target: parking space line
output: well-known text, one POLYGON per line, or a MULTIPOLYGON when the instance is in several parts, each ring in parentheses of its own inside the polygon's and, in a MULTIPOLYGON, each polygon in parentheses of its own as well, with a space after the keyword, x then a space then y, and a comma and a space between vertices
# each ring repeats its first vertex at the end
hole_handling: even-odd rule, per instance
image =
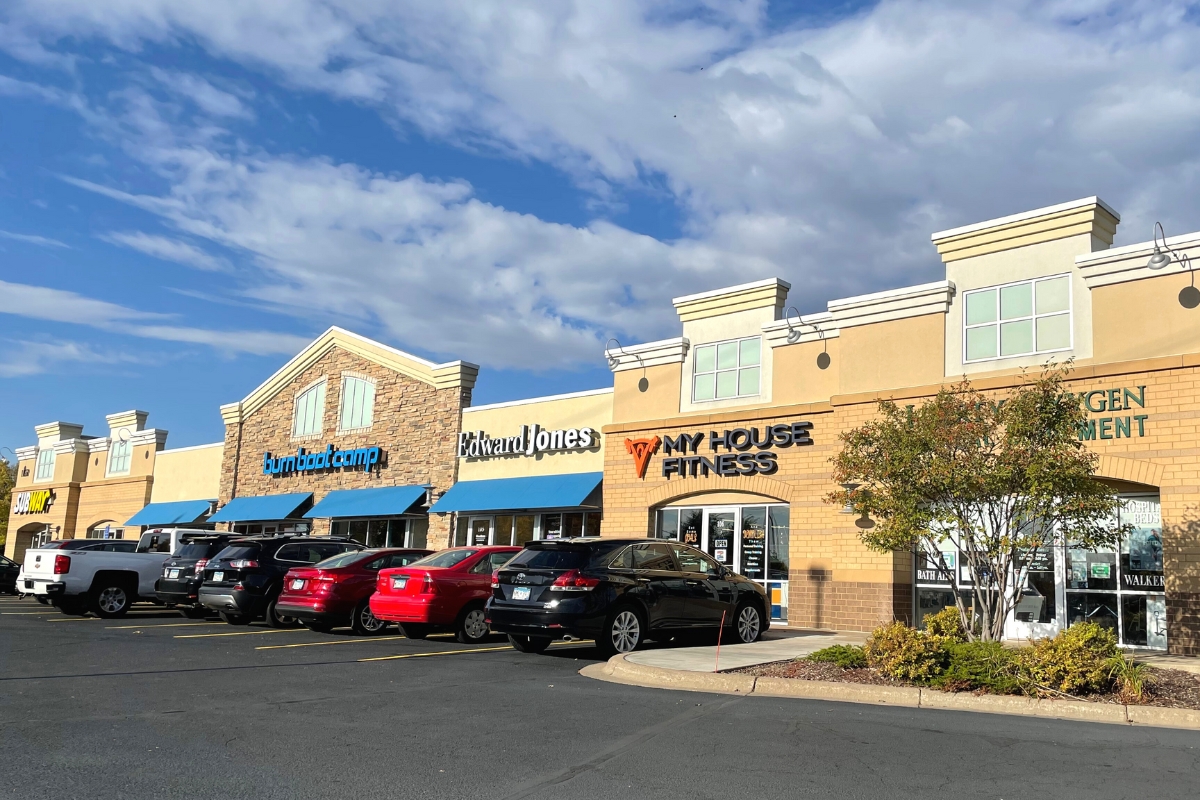
POLYGON ((176 635, 172 638, 181 639, 207 638, 220 637, 270 634, 279 633, 290 633, 307 632, 294 629, 268 629, 266 630, 258 630, 205 634, 194 634, 176 635))
POLYGON ((0 612, 0 615, 51 615, 57 613, 52 611, 33 611, 29 612, 0 612))
POLYGON ((135 625, 113 626, 108 626, 107 629, 117 630, 126 629, 166 628, 193 626, 219 626, 225 624, 220 622, 193 622, 189 623, 176 623, 149 625, 135 625))
MULTIPOLYGON (((359 662, 368 662, 437 656, 484 652, 492 652, 516 649, 509 645, 494 647, 415 653, 375 657, 369 657, 358 659, 359 662)), ((554 642, 550 645, 560 650, 564 647, 578 647, 582 649, 588 648, 595 643, 588 640, 565 642, 554 642)))
POLYGON ((344 644, 378 642, 397 640, 407 638, 403 636, 391 636, 389 637, 361 637, 328 641, 311 642, 269 646, 259 646, 254 649, 258 650, 283 649, 305 647, 344 644))
POLYGON ((97 617, 65 617, 67 618, 52 619, 46 620, 50 622, 65 622, 88 621, 104 621, 97 617))

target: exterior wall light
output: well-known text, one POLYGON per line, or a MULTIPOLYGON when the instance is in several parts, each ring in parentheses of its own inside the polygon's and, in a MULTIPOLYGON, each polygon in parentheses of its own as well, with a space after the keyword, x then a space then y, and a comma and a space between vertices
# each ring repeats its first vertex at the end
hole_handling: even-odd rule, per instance
POLYGON ((813 323, 805 323, 795 306, 786 308, 784 320, 788 327, 787 343, 794 344, 802 338, 802 331, 797 327, 793 327, 790 317, 791 312, 795 312, 797 325, 807 325, 815 330, 823 344, 823 352, 817 356, 816 363, 819 369, 824 370, 830 366, 831 358, 827 351, 827 343, 823 330, 813 323))
POLYGON ((1194 309, 1200 306, 1200 290, 1195 285, 1195 274, 1188 255, 1176 253, 1167 244, 1167 238, 1161 222, 1156 222, 1154 229, 1154 251, 1146 265, 1148 269, 1157 271, 1166 267, 1173 261, 1178 261, 1183 269, 1189 272, 1191 279, 1190 285, 1179 292, 1178 301, 1185 309, 1194 309), (1159 240, 1160 234, 1162 240, 1160 245, 1159 240))
MULTIPOLYGON (((610 370, 614 370, 621 364, 620 357, 626 355, 622 344, 615 338, 611 338, 606 342, 605 353, 610 370), (608 343, 616 343, 616 353, 608 347, 608 343)), ((642 376, 638 383, 638 388, 640 392, 646 392, 649 387, 649 383, 646 373, 646 367, 640 355, 636 354, 632 354, 632 358, 636 360, 642 367, 642 376)))
MULTIPOLYGON (((845 483, 840 486, 850 495, 861 486, 861 484, 853 483, 845 483)), ((844 507, 838 512, 842 514, 854 514, 855 512, 852 503, 848 498, 844 507)))

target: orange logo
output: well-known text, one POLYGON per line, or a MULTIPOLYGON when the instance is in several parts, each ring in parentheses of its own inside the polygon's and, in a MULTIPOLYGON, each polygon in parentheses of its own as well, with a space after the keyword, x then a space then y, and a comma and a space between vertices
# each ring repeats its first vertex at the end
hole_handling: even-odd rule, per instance
POLYGON ((638 478, 644 478, 650 458, 658 449, 661 443, 659 435, 652 438, 631 440, 627 438, 625 444, 628 453, 633 455, 638 478))

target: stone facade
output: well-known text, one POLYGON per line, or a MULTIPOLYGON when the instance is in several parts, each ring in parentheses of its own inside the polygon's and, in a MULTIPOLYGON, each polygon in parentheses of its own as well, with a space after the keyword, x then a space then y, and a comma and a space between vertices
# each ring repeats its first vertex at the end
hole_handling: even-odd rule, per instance
MULTIPOLYGON (((471 388, 460 387, 438 388, 334 345, 284 385, 259 408, 232 422, 227 419, 219 498, 222 504, 235 497, 312 491, 317 503, 331 490, 431 484, 435 496, 453 486, 457 476, 456 444, 461 422, 461 410, 470 403, 471 388), (277 456, 295 454, 300 446, 310 452, 324 449, 327 442, 340 450, 378 445, 384 453, 380 464, 368 471, 356 468, 272 475, 263 474, 264 452, 277 456), (375 381, 373 424, 369 430, 341 434, 337 433, 343 372, 369 377, 375 381), (321 436, 292 437, 295 395, 322 378, 327 380, 321 436)), ((449 527, 448 520, 435 515, 430 517, 428 545, 433 548, 447 546, 449 527)), ((329 520, 319 520, 314 532, 329 533, 329 520)))

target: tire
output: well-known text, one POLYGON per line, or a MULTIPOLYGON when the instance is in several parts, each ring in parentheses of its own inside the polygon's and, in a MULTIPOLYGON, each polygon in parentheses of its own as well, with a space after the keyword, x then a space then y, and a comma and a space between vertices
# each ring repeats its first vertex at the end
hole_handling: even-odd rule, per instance
POLYGON ((303 621, 302 625, 310 631, 321 633, 328 633, 332 630, 334 626, 328 623, 311 621, 303 621))
POLYGON ((518 652, 538 654, 545 652, 550 645, 552 640, 547 637, 539 637, 523 635, 515 635, 509 634, 508 639, 509 642, 518 652))
POLYGON ((643 615, 632 606, 621 606, 612 612, 605 623, 600 636, 596 640, 597 649, 606 657, 632 652, 645 641, 646 625, 643 615))
POLYGON ((96 615, 105 619, 111 619, 123 617, 128 611, 134 599, 133 593, 128 584, 122 581, 114 581, 110 579, 99 584, 93 591, 91 595, 91 606, 96 615))
POLYGON ((425 639, 429 633, 429 626, 422 624, 401 623, 399 626, 401 632, 407 639, 425 639))
POLYGON ((33 595, 33 596, 39 604, 46 605, 50 605, 50 601, 48 597, 44 595, 33 595))
POLYGON ((739 605, 734 616, 734 633, 737 642, 747 644, 757 641, 762 635, 762 613, 757 604, 751 602, 739 605))
POLYGON ((205 607, 183 607, 178 609, 186 619, 206 619, 211 612, 205 607))
POLYGON ((361 635, 379 635, 385 631, 388 623, 375 617, 370 608, 369 598, 363 600, 355 610, 352 619, 352 627, 355 633, 361 635))
POLYGON ((88 604, 86 600, 74 597, 64 597, 55 605, 62 614, 73 616, 85 616, 88 612, 88 604))
POLYGON ((265 614, 265 618, 268 625, 273 628, 283 629, 300 627, 300 623, 293 617, 277 613, 276 608, 278 598, 269 601, 265 614))
POLYGON ((249 625, 253 618, 249 615, 226 612, 219 612, 220 619, 226 623, 232 625, 240 626, 249 625))
POLYGON ((478 644, 485 641, 490 636, 490 630, 485 620, 485 611, 482 605, 472 605, 463 610, 458 621, 455 634, 458 642, 468 644, 478 644))

